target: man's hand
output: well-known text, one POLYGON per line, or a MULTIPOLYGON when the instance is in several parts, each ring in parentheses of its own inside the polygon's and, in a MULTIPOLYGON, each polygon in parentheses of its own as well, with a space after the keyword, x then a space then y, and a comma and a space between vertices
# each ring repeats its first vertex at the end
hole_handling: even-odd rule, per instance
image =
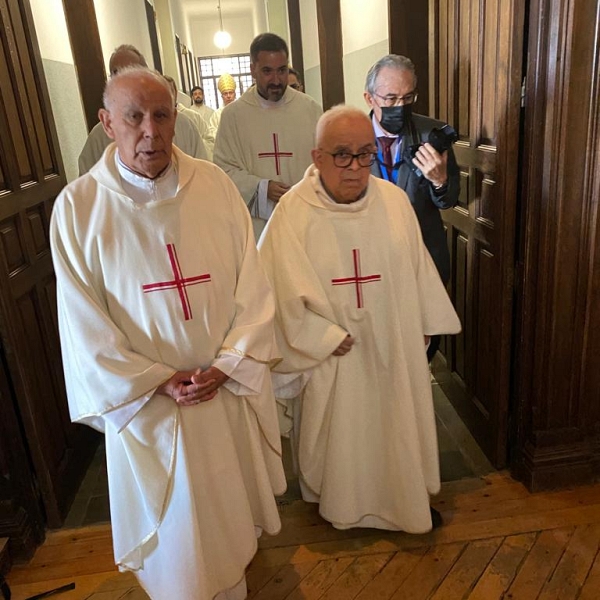
POLYGON ((355 337, 354 339, 349 333, 342 342, 332 354, 334 356, 342 356, 348 353, 351 349, 355 341, 355 337))
POLYGON ((442 154, 438 153, 429 143, 424 143, 418 150, 413 162, 421 171, 426 179, 428 180, 436 187, 446 184, 448 180, 447 170, 448 150, 442 154))
POLYGON ((169 379, 157 388, 156 393, 162 394, 173 398, 178 405, 183 406, 190 406, 213 399, 216 395, 218 388, 227 378, 222 372, 212 367, 204 371, 200 369, 188 371, 178 371, 169 379))
POLYGON ((267 197, 270 200, 276 203, 280 200, 281 196, 287 192, 290 188, 290 186, 279 182, 270 180, 268 184, 267 197))
POLYGON ((208 368, 208 369, 197 374, 192 377, 192 383, 208 387, 204 388, 204 394, 211 394, 216 395, 218 388, 222 386, 229 378, 227 375, 217 368, 213 367, 208 368))
POLYGON ((431 337, 427 335, 424 335, 424 345, 427 346, 428 346, 431 340, 431 337))

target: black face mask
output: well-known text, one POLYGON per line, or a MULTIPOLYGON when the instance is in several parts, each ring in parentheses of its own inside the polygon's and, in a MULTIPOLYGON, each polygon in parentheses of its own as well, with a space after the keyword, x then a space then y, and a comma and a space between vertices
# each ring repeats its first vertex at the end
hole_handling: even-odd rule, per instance
POLYGON ((382 115, 380 123, 381 127, 388 132, 394 135, 399 135, 402 131, 406 123, 410 121, 412 113, 412 104, 388 107, 381 107, 382 115))

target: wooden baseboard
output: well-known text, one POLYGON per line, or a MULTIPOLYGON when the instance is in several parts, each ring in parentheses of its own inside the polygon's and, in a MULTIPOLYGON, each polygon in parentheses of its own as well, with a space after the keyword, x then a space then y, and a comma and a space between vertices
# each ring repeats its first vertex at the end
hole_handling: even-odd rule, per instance
POLYGON ((6 575, 10 569, 11 563, 10 556, 8 550, 8 538, 0 538, 0 577, 6 575))
POLYGON ((600 473, 600 455, 592 450, 594 446, 588 443, 583 442, 579 444, 574 444, 566 447, 537 449, 527 444, 521 456, 513 465, 511 471, 514 478, 520 481, 532 492, 537 492, 593 483, 598 480, 600 473))
POLYGON ((6 547, 12 562, 27 561, 32 557, 36 549, 43 541, 45 536, 45 532, 34 524, 23 509, 19 509, 9 515, 4 515, 0 522, 0 536, 5 536, 10 540, 6 547))

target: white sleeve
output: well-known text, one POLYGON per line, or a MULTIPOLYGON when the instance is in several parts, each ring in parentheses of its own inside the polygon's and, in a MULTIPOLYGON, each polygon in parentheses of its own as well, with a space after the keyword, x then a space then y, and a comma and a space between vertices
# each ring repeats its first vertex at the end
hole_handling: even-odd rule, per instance
POLYGON ((230 392, 236 395, 258 395, 261 391, 266 373, 268 372, 268 366, 258 362, 250 358, 223 352, 213 361, 212 365, 228 375, 229 379, 224 385, 230 392))
POLYGON ((268 220, 275 209, 276 203, 267 198, 269 179, 262 179, 259 184, 257 190, 257 208, 256 210, 257 214, 251 215, 266 220, 268 220))

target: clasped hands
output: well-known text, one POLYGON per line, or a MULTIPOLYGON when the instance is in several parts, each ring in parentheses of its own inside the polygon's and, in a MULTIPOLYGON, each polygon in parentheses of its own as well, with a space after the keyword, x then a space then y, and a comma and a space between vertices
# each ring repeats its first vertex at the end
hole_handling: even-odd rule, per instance
POLYGON ((210 367, 204 371, 199 368, 195 370, 185 371, 179 371, 157 388, 156 393, 162 394, 173 398, 178 405, 183 406, 192 406, 213 399, 216 395, 219 387, 228 380, 228 376, 218 369, 214 367, 210 367))

